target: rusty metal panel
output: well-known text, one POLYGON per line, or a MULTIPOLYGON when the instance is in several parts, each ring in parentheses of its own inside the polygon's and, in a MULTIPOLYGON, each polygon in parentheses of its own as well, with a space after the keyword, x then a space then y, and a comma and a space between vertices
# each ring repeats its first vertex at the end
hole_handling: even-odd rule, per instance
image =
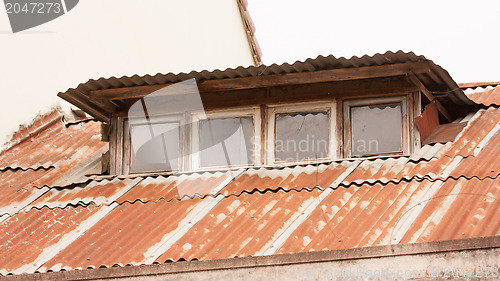
POLYGON ((398 221, 409 210, 418 204, 420 199, 427 191, 433 182, 427 181, 419 182, 413 181, 411 182, 390 183, 386 185, 378 184, 372 185, 352 186, 348 188, 340 188, 331 193, 322 202, 320 206, 313 211, 308 220, 297 228, 283 246, 278 250, 277 254, 337 249, 343 249, 391 244, 392 232, 398 221))
POLYGON ((64 234, 72 231, 82 222, 96 212, 99 209, 91 205, 86 207, 67 208, 63 209, 59 208, 51 209, 47 208, 37 209, 33 209, 28 212, 21 212, 0 224, 0 274, 6 274, 33 263, 46 249, 60 241, 64 234))
POLYGON ((475 102, 478 103, 488 106, 495 105, 500 105, 500 84, 499 86, 493 87, 488 87, 485 89, 478 90, 469 92, 467 91, 465 92, 468 97, 475 102))
POLYGON ((457 167, 451 172, 450 177, 457 178, 464 176, 468 178, 477 177, 482 180, 487 177, 496 178, 500 173, 500 163, 499 159, 500 151, 500 131, 495 132, 497 133, 492 134, 491 139, 487 140, 484 147, 481 147, 476 150, 477 155, 469 157, 463 159, 457 167))
POLYGON ((432 132, 439 124, 439 118, 437 108, 435 103, 429 103, 425 108, 422 114, 421 114, 415 118, 415 123, 417 126, 420 135, 420 139, 423 140, 432 133, 432 132))
MULTIPOLYGON (((57 243, 64 234, 73 230, 100 208, 94 205, 110 204, 117 207, 97 222, 92 222, 87 231, 42 266, 40 271, 147 263, 184 259, 212 259, 263 254, 275 245, 279 245, 274 253, 289 253, 465 238, 500 235, 498 197, 500 190, 499 165, 500 109, 492 108, 478 111, 453 143, 426 145, 409 157, 385 158, 279 168, 250 168, 233 180, 234 174, 219 172, 196 173, 162 177, 94 181, 60 189, 52 188, 31 204, 28 212, 21 212, 0 223, 0 274, 6 274, 35 261, 42 251, 57 243), (200 204, 220 194, 213 208, 196 214, 198 221, 185 220, 200 204), (156 253, 165 247, 164 236, 179 233, 164 252, 156 253), (140 182, 129 190, 124 187, 133 182, 140 182), (204 199, 190 197, 212 194, 204 199), (305 213, 307 220, 298 219, 305 213), (66 208, 49 209, 45 206, 66 208)), ((5 211, 41 190, 32 186, 50 186, 62 179, 72 180, 79 178, 72 175, 85 170, 86 161, 95 161, 107 145, 99 141, 99 128, 94 121, 58 128, 59 118, 49 124, 34 134, 16 137, 20 140, 0 156, 5 161, 20 159, 28 163, 23 169, 6 167, 0 174, 0 211, 5 211), (38 152, 31 158, 23 149, 43 148, 48 150, 38 152), (45 131, 61 135, 60 139, 49 136, 45 131), (30 138, 41 143, 31 145, 30 138)))
POLYGON ((92 121, 83 122, 66 127, 62 121, 62 115, 56 109, 47 114, 39 117, 31 125, 15 134, 7 145, 6 149, 0 153, 0 171, 14 170, 19 173, 18 178, 22 179, 21 172, 28 170, 44 170, 36 173, 40 175, 28 183, 24 188, 31 186, 39 187, 56 185, 61 186, 87 181, 84 175, 88 172, 88 168, 100 160, 101 155, 108 149, 108 143, 99 141, 100 123, 92 121))
POLYGON ((53 258, 42 266, 48 270, 97 268, 101 266, 111 267, 116 264, 122 266, 130 264, 142 264, 149 256, 149 252, 161 242, 163 236, 181 227, 185 226, 188 222, 181 223, 186 215, 203 199, 196 198, 180 202, 176 200, 168 202, 164 200, 145 203, 137 202, 133 204, 127 202, 118 206, 53 258))
POLYGON ((210 212, 161 256, 155 261, 162 262, 169 260, 177 261, 182 258, 187 260, 196 259, 204 260, 255 255, 270 246, 271 242, 279 236, 304 210, 310 204, 318 197, 321 191, 317 189, 311 191, 304 190, 300 192, 294 191, 286 192, 282 190, 275 192, 244 194, 237 196, 226 197, 210 212))
POLYGON ((441 143, 445 143, 449 142, 454 141, 457 136, 463 129, 466 125, 465 121, 460 123, 453 123, 443 124, 436 127, 422 142, 424 145, 428 144, 441 143))
POLYGON ((195 195, 204 196, 210 193, 216 188, 223 184, 225 180, 231 179, 232 173, 229 171, 224 173, 220 172, 211 173, 211 172, 188 174, 180 175, 181 176, 174 175, 166 177, 160 176, 156 177, 149 177, 145 179, 132 189, 117 200, 120 204, 124 202, 134 202, 138 200, 142 202, 157 201, 161 199, 169 201, 173 199, 184 199, 195 196, 195 195))
POLYGON ((9 209, 15 206, 34 195, 39 189, 33 186, 32 183, 48 171, 41 169, 39 170, 28 170, 24 171, 20 170, 7 170, 0 172, 0 215, 4 214, 9 209))
POLYGON ((100 141, 99 130, 100 123, 90 121, 90 122, 71 125, 67 129, 61 121, 51 123, 36 134, 4 151, 0 155, 0 169, 10 168, 35 169, 42 167, 46 169, 50 167, 57 166, 68 160, 72 160, 73 157, 78 158, 87 159, 84 157, 108 145, 100 141))
POLYGON ((92 182, 87 185, 83 185, 71 188, 66 188, 62 189, 52 188, 26 208, 40 208, 47 206, 51 208, 58 207, 64 208, 69 205, 85 204, 86 205, 90 203, 97 205, 106 204, 110 204, 113 197, 125 188, 133 180, 129 179, 122 180, 118 179, 115 179, 111 181, 106 180, 99 182, 92 182))
POLYGON ((469 238, 476 237, 495 236, 500 235, 500 226, 498 223, 498 217, 500 213, 499 203, 498 203, 500 192, 500 179, 491 179, 489 178, 482 180, 476 178, 470 179, 462 178, 458 180, 451 180, 446 181, 432 199, 427 204, 420 216, 416 218, 412 226, 408 231, 401 242, 404 243, 409 243, 469 238))
POLYGON ((255 190, 263 192, 269 189, 276 190, 280 188, 284 190, 301 190, 305 188, 311 189, 315 187, 325 188, 330 187, 335 180, 350 167, 357 165, 353 162, 345 161, 341 163, 337 163, 316 165, 298 166, 279 169, 280 168, 266 168, 250 169, 244 173, 224 188, 221 193, 226 196, 233 195, 239 195, 245 192, 251 192, 255 190))
POLYGON ((500 109, 492 107, 485 110, 479 110, 477 114, 471 119, 466 127, 458 137, 450 148, 445 154, 445 156, 452 157, 459 155, 463 157, 474 156, 474 151, 478 145, 488 134, 492 130, 493 130, 500 120, 500 109))

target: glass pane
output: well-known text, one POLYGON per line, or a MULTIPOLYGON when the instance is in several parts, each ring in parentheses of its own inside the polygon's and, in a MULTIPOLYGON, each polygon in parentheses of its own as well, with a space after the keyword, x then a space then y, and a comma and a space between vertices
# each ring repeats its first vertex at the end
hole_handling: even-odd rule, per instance
POLYGON ((351 110, 352 155, 362 155, 395 152, 402 152, 402 118, 401 103, 396 104, 374 105, 368 106, 352 107, 351 110))
POLYGON ((145 125, 134 125, 130 127, 132 149, 131 154, 131 163, 130 168, 131 172, 159 171, 172 170, 178 169, 179 155, 179 122, 172 122, 168 123, 145 125))
POLYGON ((328 112, 315 112, 313 113, 280 114, 276 114, 275 161, 292 161, 312 159, 328 158, 329 130, 329 116, 328 112))
POLYGON ((229 167, 233 165, 253 164, 253 117, 245 117, 243 118, 225 118, 205 120, 200 120, 200 167, 209 167, 220 166, 229 167))

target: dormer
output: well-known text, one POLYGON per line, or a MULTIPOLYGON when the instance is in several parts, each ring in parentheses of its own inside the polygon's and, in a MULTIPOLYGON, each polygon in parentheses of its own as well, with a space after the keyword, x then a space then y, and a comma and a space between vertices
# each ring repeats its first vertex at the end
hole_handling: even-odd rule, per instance
POLYGON ((138 76, 93 80, 58 95, 103 122, 103 139, 110 142, 109 157, 104 157, 109 174, 114 175, 184 172, 240 168, 256 166, 276 167, 336 161, 349 159, 408 156, 417 151, 425 141, 438 142, 458 133, 456 121, 473 110, 476 105, 470 101, 445 70, 424 57, 401 52, 347 58, 324 57, 288 64, 209 71, 149 76, 138 76), (435 135, 437 129, 446 130, 447 134, 435 135))

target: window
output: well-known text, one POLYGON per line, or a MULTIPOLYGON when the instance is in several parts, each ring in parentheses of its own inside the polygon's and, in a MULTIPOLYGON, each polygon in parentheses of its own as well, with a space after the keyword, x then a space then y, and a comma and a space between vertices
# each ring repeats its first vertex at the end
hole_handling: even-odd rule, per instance
POLYGON ((334 103, 328 102, 306 104, 285 106, 273 106, 269 108, 268 125, 268 133, 267 150, 269 163, 286 162, 297 162, 321 159, 333 159, 336 155, 335 149, 337 141, 334 136, 335 132, 335 108, 334 103))
POLYGON ((140 118, 132 118, 125 121, 125 142, 129 148, 125 153, 128 157, 128 165, 126 170, 130 173, 161 171, 170 171, 180 169, 182 161, 182 149, 180 141, 181 129, 181 120, 180 116, 160 116, 162 117, 140 118))
POLYGON ((406 97, 402 96, 401 97, 355 100, 349 100, 344 102, 344 129, 345 135, 344 144, 345 155, 348 157, 355 157, 386 154, 406 154, 408 150, 407 147, 407 130, 406 97))
POLYGON ((191 152, 192 150, 192 168, 227 167, 244 166, 253 165, 260 162, 260 121, 258 108, 216 112, 210 112, 206 115, 202 113, 193 114, 193 127, 192 134, 193 138, 191 152))
POLYGON ((411 120, 407 113, 410 98, 406 94, 398 96, 342 100, 342 112, 337 113, 337 102, 331 100, 327 101, 279 105, 251 106, 204 112, 197 110, 166 116, 143 117, 117 118, 113 119, 115 131, 110 164, 111 170, 121 174, 166 171, 195 171, 201 169, 221 169, 262 165, 274 165, 307 163, 355 157, 368 157, 382 155, 407 155, 410 150, 410 133, 416 133, 409 125, 411 120))

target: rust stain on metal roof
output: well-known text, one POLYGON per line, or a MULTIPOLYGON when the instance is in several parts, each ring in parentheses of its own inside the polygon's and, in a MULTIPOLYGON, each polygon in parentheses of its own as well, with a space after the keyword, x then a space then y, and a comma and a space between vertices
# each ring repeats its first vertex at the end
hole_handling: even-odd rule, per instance
POLYGON ((65 207, 69 205, 76 205, 80 203, 85 204, 93 203, 97 205, 106 204, 111 204, 110 199, 130 183, 133 180, 122 180, 117 179, 110 181, 94 182, 88 185, 71 188, 58 189, 53 188, 48 191, 42 196, 29 205, 28 208, 34 207, 39 208, 46 206, 51 208, 56 207, 65 207))
POLYGON ((496 105, 500 105, 500 84, 496 84, 499 86, 493 87, 488 87, 484 89, 468 92, 466 92, 466 95, 472 100, 477 103, 483 104, 487 106, 496 105))
POLYGON ((106 143, 101 143, 98 133, 100 129, 99 123, 90 121, 90 122, 73 125, 66 128, 62 122, 58 120, 34 135, 2 152, 0 155, 0 169, 12 168, 33 169, 44 168, 46 169, 53 166, 57 166, 62 162, 69 160, 75 155, 79 158, 80 154, 84 154, 90 151, 94 152, 107 145, 106 143))
POLYGON ((65 269, 69 270, 74 269, 97 268, 104 265, 110 267, 116 264, 123 266, 130 264, 141 264, 146 259, 145 254, 149 249, 159 243, 164 235, 183 226, 178 224, 202 199, 195 198, 184 201, 173 201, 167 202, 163 200, 143 204, 139 202, 133 204, 127 203, 118 206, 71 244, 46 263, 43 268, 55 270, 65 269))
POLYGON ((491 107, 486 110, 481 110, 477 113, 458 137, 450 148, 444 156, 454 157, 458 155, 463 157, 474 156, 474 151, 483 138, 485 138, 488 134, 500 121, 500 109, 491 107))
POLYGON ((235 257, 242 257, 255 254, 269 246, 272 241, 288 227, 321 192, 317 190, 300 192, 294 191, 286 192, 281 190, 276 192, 246 194, 228 197, 223 200, 171 247, 156 260, 162 262, 169 260, 177 260, 181 258, 188 259, 213 259, 235 257))
POLYGON ((307 221, 294 231, 290 237, 276 253, 290 253, 362 247, 391 244, 392 231, 399 218, 407 211, 417 204, 433 183, 428 181, 419 182, 413 181, 409 183, 406 182, 370 185, 366 184, 359 187, 340 188, 330 193, 312 213, 307 221))
POLYGON ((500 214, 499 202, 500 198, 500 179, 489 179, 480 180, 475 178, 471 179, 466 179, 462 178, 458 180, 449 180, 444 183, 432 199, 426 205, 419 217, 417 217, 411 227, 403 238, 402 243, 411 243, 427 241, 433 241, 457 239, 500 235, 500 224, 498 224, 498 218, 500 214))
POLYGON ((90 206, 85 207, 69 208, 62 209, 58 208, 55 209, 43 208, 39 210, 33 209, 26 213, 22 212, 0 224, 0 274, 5 274, 31 264, 41 255, 44 250, 55 244, 62 238, 64 234, 73 230, 83 221, 96 212, 97 208, 90 206))
POLYGON ((238 195, 245 191, 250 193, 254 190, 258 190, 262 192, 268 189, 276 190, 280 188, 287 190, 300 190, 304 188, 311 189, 315 187, 325 188, 330 187, 333 182, 344 172, 355 163, 346 161, 342 163, 333 163, 329 165, 322 164, 318 165, 297 166, 289 168, 277 169, 267 168, 249 169, 235 180, 224 188, 221 193, 226 196, 234 194, 238 195))
POLYGON ((145 179, 131 190, 119 198, 117 202, 121 203, 126 202, 132 202, 139 200, 143 202, 154 201, 164 199, 168 201, 174 199, 181 199, 185 196, 192 197, 197 194, 201 196, 209 194, 212 190, 220 185, 226 180, 231 177, 231 172, 222 173, 218 172, 214 173, 206 172, 206 173, 176 176, 170 176, 166 177, 160 176, 156 178, 150 177, 145 179))
POLYGON ((19 171, 7 170, 0 173, 0 216, 10 208, 18 205, 25 200, 29 198, 39 190, 31 184, 40 177, 44 175, 48 171, 42 170, 33 170, 19 171))

